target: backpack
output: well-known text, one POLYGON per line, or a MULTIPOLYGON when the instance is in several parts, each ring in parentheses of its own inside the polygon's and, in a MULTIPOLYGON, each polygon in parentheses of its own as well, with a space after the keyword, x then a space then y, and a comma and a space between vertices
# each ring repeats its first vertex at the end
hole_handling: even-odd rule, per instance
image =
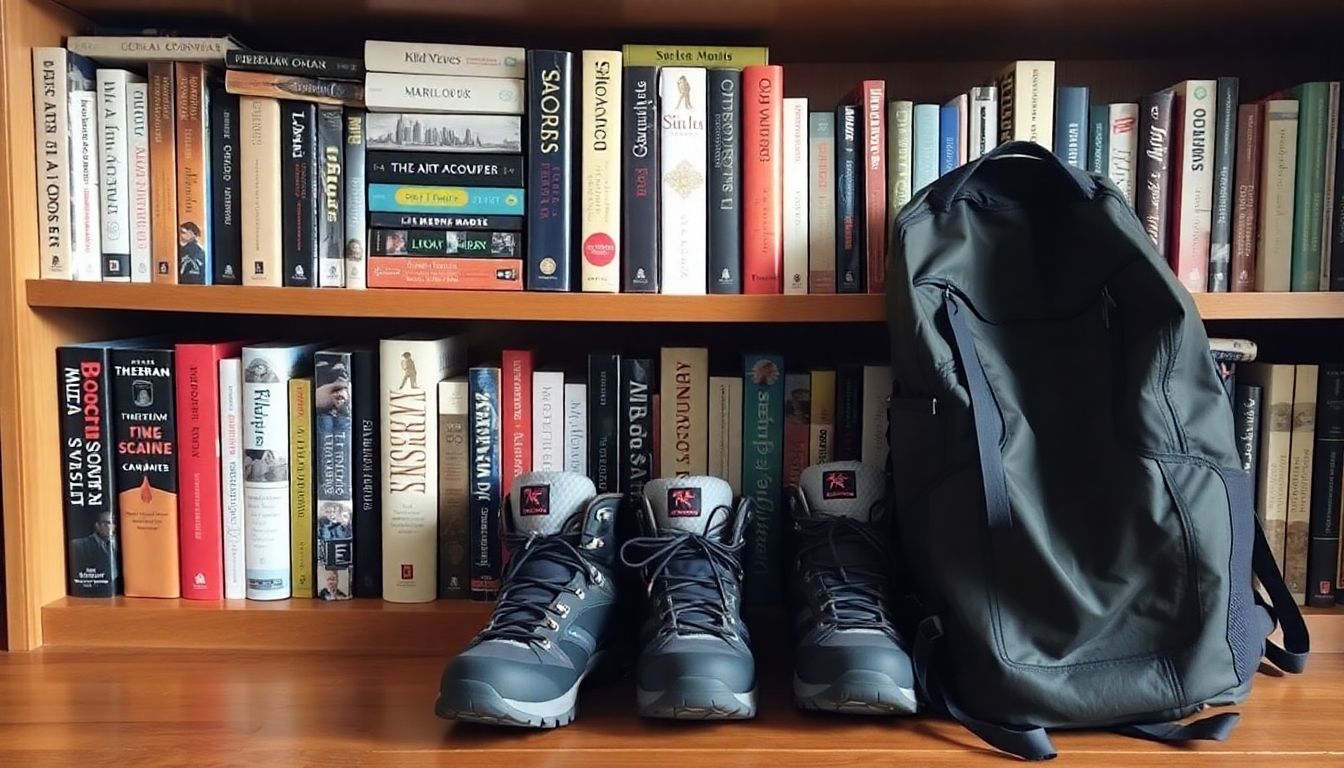
POLYGON ((1034 142, 1011 142, 943 177, 916 195, 895 220, 886 268, 893 383, 889 409, 889 472, 898 543, 919 613, 913 654, 918 684, 928 706, 953 717, 996 748, 1034 760, 1055 756, 1046 728, 1103 728, 1160 741, 1226 738, 1238 716, 1229 712, 1184 725, 1173 722, 1212 705, 1242 702, 1263 655, 1284 671, 1302 672, 1308 649, 1307 629, 1281 577, 1253 511, 1253 485, 1237 456, 1231 407, 1211 359, 1208 338, 1193 300, 1160 258, 1122 193, 1106 179, 1071 168, 1034 142), (1277 620, 1283 627, 1285 648, 1266 641, 1277 620), (1253 572, 1268 593, 1268 603, 1253 588, 1253 572))

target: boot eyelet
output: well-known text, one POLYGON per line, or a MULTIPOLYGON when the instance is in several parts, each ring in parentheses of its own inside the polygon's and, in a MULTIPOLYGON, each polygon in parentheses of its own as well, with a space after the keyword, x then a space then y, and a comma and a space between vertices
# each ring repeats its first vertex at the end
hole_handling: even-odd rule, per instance
POLYGON ((545 650, 550 650, 552 646, 550 639, 542 639, 539 643, 540 647, 545 650))
POLYGON ((579 600, 584 600, 586 596, 586 592, 580 588, 581 589, 576 589, 574 593, 579 600))
POLYGON ((549 630, 555 631, 559 629, 558 625, 553 619, 547 618, 546 621, 546 625, 549 630))
POLYGON ((562 617, 567 617, 570 612, 570 607, 565 604, 558 603, 554 606, 554 610, 562 617))
POLYGON ((605 584, 605 579, 601 572, 595 572, 594 575, 593 581, 595 585, 601 586, 605 584))
POLYGON ((611 520, 611 514, 610 510, 605 509, 601 509, 596 512, 596 517, 599 521, 604 522, 611 520))

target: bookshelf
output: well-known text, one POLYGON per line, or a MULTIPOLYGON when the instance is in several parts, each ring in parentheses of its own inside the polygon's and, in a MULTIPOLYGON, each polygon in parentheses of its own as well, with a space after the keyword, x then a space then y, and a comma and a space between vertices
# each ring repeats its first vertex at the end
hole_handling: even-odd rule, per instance
MULTIPOLYGON (((267 603, 121 599, 95 602, 66 598, 53 360, 57 345, 134 331, 179 330, 204 322, 320 318, 332 336, 355 331, 372 318, 407 330, 432 321, 459 321, 472 333, 490 334, 498 325, 559 322, 636 334, 644 348, 673 340, 720 344, 717 325, 745 326, 773 348, 822 347, 838 338, 880 338, 885 312, 882 296, 752 296, 712 297, 503 294, 430 291, 345 291, 47 282, 36 280, 37 201, 34 188, 30 47, 61 44, 65 36, 102 24, 170 26, 193 21, 230 31, 254 47, 296 47, 295 36, 312 35, 313 47, 353 55, 366 35, 568 48, 616 46, 623 42, 682 40, 770 45, 772 62, 786 64, 786 92, 831 105, 863 75, 887 79, 890 98, 941 99, 989 77, 1009 58, 1055 58, 1060 83, 1089 83, 1098 101, 1129 98, 1201 73, 1238 75, 1247 95, 1339 71, 1336 30, 1344 26, 1344 5, 1330 0, 1285 0, 1270 7, 1258 0, 957 0, 941 3, 899 0, 877 7, 863 0, 599 1, 565 5, 535 0, 389 4, 362 0, 214 2, 207 0, 13 0, 0 6, 4 45, 0 69, 0 436, 3 465, 7 648, 144 648, 441 652, 466 640, 487 610, 478 604, 441 602, 407 607, 362 600, 334 605, 302 600, 267 603), (798 335, 798 324, 820 327, 798 335)), ((1241 335, 1303 344, 1336 343, 1344 329, 1344 294, 1221 294, 1195 297, 1202 318, 1233 325, 1241 335)), ((1344 609, 1308 610, 1316 651, 1344 652, 1344 609)), ((724 333, 736 345, 745 334, 724 333)))

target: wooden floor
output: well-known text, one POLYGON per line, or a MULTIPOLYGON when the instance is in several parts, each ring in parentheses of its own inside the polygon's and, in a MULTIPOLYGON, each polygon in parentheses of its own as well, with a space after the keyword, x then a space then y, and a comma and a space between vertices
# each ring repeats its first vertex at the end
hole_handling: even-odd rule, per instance
MULTIPOLYGON (((449 724, 434 718, 432 707, 442 660, 434 657, 357 657, 322 654, 167 652, 45 650, 26 654, 0 654, 0 766, 315 765, 583 766, 587 768, 738 766, 935 766, 1010 765, 1014 762, 989 752, 957 726, 929 719, 858 719, 803 715, 789 707, 780 668, 763 663, 761 716, 748 723, 706 725, 641 721, 633 715, 633 692, 627 680, 590 690, 580 699, 579 719, 569 727, 547 732, 490 729, 449 724)), ((1313 657, 1309 674, 1295 678, 1260 677, 1239 729, 1230 742, 1179 749, 1102 734, 1062 734, 1055 741, 1067 766, 1344 766, 1344 655, 1313 657)))

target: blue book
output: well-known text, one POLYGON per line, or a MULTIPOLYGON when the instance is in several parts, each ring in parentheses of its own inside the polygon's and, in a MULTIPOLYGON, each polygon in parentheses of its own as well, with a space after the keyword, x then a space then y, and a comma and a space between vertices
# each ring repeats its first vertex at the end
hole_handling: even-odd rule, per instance
POLYGON ((916 193, 933 182, 938 178, 939 158, 939 125, 940 119, 939 106, 935 104, 916 104, 913 109, 912 142, 912 190, 916 193))
POLYGON ((1090 108, 1089 147, 1087 170, 1103 176, 1108 176, 1109 138, 1109 105, 1095 105, 1090 108))
POLYGON ((529 197, 525 242, 527 253, 526 290, 569 291, 573 252, 575 208, 574 201, 574 156, 578 154, 573 134, 575 120, 573 54, 566 51, 532 50, 527 52, 528 120, 528 172, 527 193, 529 197))
POLYGON ((1081 169, 1086 169, 1086 160, 1088 141, 1089 91, 1087 87, 1060 86, 1056 92, 1054 152, 1066 163, 1081 169))
POLYGON ((516 215, 524 213, 524 190, 520 188, 455 187, 383 184, 369 184, 368 189, 369 200, 368 209, 373 212, 444 214, 516 215))
POLYGON ((742 409, 742 485, 745 494, 752 498, 754 510, 747 532, 745 594, 747 602, 781 604, 782 573, 785 514, 782 504, 784 399, 785 393, 783 358, 778 355, 748 354, 744 357, 743 380, 743 402, 753 404, 742 409))
POLYGON ((960 147, 962 140, 959 110, 957 100, 953 100, 940 108, 939 135, 939 155, 938 176, 944 175, 952 171, 961 164, 959 159, 960 147))
POLYGON ((499 590, 502 571, 500 529, 502 504, 500 394, 501 370, 497 367, 471 367, 468 373, 468 418, 470 494, 468 528, 471 533, 468 544, 470 587, 471 598, 481 600, 494 599, 499 590))

